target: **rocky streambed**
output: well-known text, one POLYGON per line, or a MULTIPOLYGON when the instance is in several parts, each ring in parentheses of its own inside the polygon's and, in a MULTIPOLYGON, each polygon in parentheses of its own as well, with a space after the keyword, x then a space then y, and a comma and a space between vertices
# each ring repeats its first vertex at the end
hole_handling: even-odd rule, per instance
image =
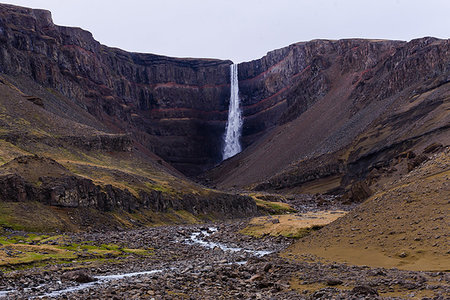
POLYGON ((115 244, 134 249, 151 249, 152 255, 141 256, 133 253, 101 260, 75 260, 68 263, 49 265, 28 269, 5 272, 0 279, 0 297, 11 299, 153 299, 331 299, 362 299, 416 297, 434 299, 444 299, 449 296, 448 273, 402 271, 394 269, 370 268, 366 266, 350 266, 342 264, 321 262, 314 258, 306 256, 295 260, 280 258, 278 252, 292 244, 289 238, 266 236, 258 239, 236 233, 246 225, 246 220, 227 223, 185 226, 170 226, 128 231, 72 234, 65 236, 74 243, 89 241, 96 244, 115 244))

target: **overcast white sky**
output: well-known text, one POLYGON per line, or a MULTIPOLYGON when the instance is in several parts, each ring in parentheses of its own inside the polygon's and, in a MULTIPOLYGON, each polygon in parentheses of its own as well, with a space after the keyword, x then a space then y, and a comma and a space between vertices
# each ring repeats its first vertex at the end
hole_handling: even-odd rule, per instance
POLYGON ((261 57, 271 50, 283 47, 296 42, 320 38, 334 39, 360 37, 408 40, 419 37, 430 36, 450 38, 450 0, 247 0, 130 0, 124 1, 108 0, 20 0, 4 1, 0 2, 51 10, 55 24, 80 27, 92 32, 95 38, 103 44, 121 48, 128 51, 143 52, 182 57, 206 57, 230 59, 236 62, 247 61, 261 57))

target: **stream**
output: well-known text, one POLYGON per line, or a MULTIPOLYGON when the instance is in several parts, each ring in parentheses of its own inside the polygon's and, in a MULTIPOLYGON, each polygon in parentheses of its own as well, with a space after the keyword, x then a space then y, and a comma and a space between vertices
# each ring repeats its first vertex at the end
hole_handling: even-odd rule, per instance
POLYGON ((237 247, 230 247, 224 244, 202 240, 199 236, 203 236, 208 237, 212 234, 217 232, 217 228, 211 226, 208 230, 204 230, 197 232, 192 233, 189 239, 186 239, 186 243, 191 244, 198 244, 204 247, 212 249, 217 248, 221 249, 222 251, 239 252, 243 251, 244 252, 249 253, 257 257, 261 257, 273 253, 273 251, 261 250, 253 250, 245 249, 237 247))
MULTIPOLYGON (((43 294, 29 297, 28 299, 32 299, 50 297, 50 298, 59 297, 65 294, 87 289, 105 284, 114 281, 121 280, 132 277, 151 275, 161 273, 163 273, 168 270, 175 270, 180 271, 180 268, 173 268, 167 269, 157 269, 139 272, 135 272, 100 276, 92 276, 97 280, 92 282, 80 284, 50 291, 43 294)), ((254 250, 237 247, 232 247, 220 242, 213 242, 204 239, 218 232, 217 227, 210 227, 206 230, 194 231, 182 242, 188 245, 198 245, 205 248, 212 249, 219 249, 225 252, 244 252, 256 257, 261 257, 272 253, 275 251, 261 250, 254 250)), ((24 291, 28 293, 35 291, 39 293, 37 290, 44 288, 51 284, 42 284, 38 286, 25 288, 24 291)), ((8 297, 11 294, 17 294, 19 290, 5 290, 0 292, 0 298, 8 297)), ((227 264, 237 264, 242 265, 248 263, 244 259, 243 261, 227 262, 227 264)), ((62 281, 58 281, 57 284, 61 285, 62 281)))

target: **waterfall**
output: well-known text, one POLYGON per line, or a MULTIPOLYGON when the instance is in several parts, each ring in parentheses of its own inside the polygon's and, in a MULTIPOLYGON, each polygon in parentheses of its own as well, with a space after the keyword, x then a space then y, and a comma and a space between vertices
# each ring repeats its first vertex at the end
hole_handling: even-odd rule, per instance
POLYGON ((231 88, 230 101, 228 115, 228 119, 224 138, 225 144, 223 151, 223 160, 231 157, 241 152, 241 148, 240 139, 243 122, 242 117, 240 106, 238 81, 238 65, 233 63, 230 67, 230 74, 231 88))

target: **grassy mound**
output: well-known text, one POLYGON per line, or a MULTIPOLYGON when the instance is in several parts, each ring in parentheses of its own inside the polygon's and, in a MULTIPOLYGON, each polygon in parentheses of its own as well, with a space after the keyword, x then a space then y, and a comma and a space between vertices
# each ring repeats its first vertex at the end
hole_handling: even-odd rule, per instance
POLYGON ((249 223, 247 227, 240 231, 241 233, 257 237, 261 237, 265 235, 292 237, 293 238, 300 238, 307 235, 311 232, 319 229, 347 213, 343 211, 320 211, 318 212, 310 212, 302 214, 294 214, 273 216, 269 216, 253 218, 249 223))

